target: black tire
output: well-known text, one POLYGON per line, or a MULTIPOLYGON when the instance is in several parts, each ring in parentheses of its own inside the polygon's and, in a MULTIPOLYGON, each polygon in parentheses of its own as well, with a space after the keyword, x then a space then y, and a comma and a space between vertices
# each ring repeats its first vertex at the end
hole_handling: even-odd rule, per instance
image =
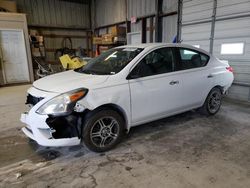
POLYGON ((115 147, 121 140, 124 132, 125 124, 124 120, 123 119, 116 111, 107 109, 97 110, 99 111, 90 112, 90 113, 87 117, 84 124, 83 129, 83 135, 82 140, 88 149, 95 152, 104 152, 109 150, 115 147))
POLYGON ((198 109, 201 114, 209 116, 210 115, 215 115, 219 110, 221 106, 222 98, 222 94, 220 89, 216 87, 209 92, 209 93, 202 107, 198 109))

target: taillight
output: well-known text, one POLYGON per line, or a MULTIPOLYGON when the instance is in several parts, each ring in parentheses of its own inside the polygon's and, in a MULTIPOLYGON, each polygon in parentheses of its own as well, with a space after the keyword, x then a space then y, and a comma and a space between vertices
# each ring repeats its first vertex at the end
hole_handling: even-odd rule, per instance
POLYGON ((233 69, 230 65, 230 67, 226 67, 226 68, 228 71, 233 73, 233 69))

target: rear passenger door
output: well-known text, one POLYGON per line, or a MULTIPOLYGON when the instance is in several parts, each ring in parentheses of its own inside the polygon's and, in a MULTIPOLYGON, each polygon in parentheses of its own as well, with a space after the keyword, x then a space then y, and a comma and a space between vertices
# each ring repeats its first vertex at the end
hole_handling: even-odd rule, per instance
POLYGON ((209 56, 193 49, 176 47, 177 48, 175 48, 178 59, 175 71, 178 72, 179 80, 179 81, 182 86, 182 95, 183 93, 182 99, 183 109, 195 108, 201 106, 203 103, 212 85, 212 81, 209 75, 210 70, 209 69, 207 65, 207 64, 209 60, 209 56))

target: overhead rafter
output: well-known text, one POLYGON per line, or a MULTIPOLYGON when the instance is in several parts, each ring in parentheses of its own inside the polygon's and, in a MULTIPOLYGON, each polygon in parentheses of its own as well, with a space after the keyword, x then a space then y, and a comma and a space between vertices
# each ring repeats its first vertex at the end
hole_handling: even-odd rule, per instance
POLYGON ((155 13, 156 11, 155 16, 155 41, 157 42, 161 42, 162 40, 162 18, 159 16, 162 14, 162 10, 163 0, 155 0, 155 6, 156 8, 155 13))

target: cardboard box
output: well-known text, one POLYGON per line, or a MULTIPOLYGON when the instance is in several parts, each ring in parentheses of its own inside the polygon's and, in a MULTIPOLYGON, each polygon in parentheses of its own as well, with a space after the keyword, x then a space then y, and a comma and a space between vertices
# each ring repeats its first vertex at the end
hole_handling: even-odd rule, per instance
POLYGON ((113 44, 113 35, 111 34, 106 34, 102 35, 102 44, 113 44))
POLYGON ((115 36, 113 40, 114 40, 114 43, 126 43, 126 37, 119 36, 115 36))
POLYGON ((114 36, 126 36, 126 28, 124 27, 118 26, 115 26, 111 27, 111 34, 114 36))
POLYGON ((102 37, 93 37, 93 44, 102 44, 102 37))
POLYGON ((2 8, 6 10, 8 12, 17 12, 17 9, 16 2, 14 1, 0 0, 0 8, 2 8))
POLYGON ((42 56, 41 55, 39 48, 33 47, 31 48, 32 56, 38 57, 42 56))

